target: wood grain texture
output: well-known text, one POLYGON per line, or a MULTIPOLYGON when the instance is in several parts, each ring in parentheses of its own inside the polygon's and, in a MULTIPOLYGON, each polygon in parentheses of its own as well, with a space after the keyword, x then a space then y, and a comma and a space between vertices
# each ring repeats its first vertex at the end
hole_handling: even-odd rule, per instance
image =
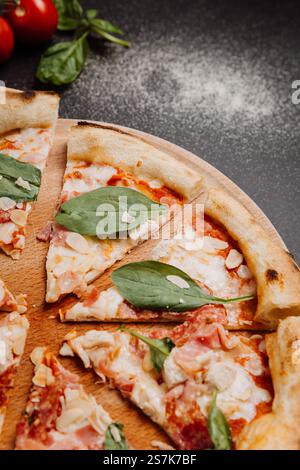
MULTIPOLYGON (((66 297, 57 305, 46 305, 44 301, 46 280, 45 267, 45 259, 49 244, 36 241, 36 234, 48 220, 52 220, 56 210, 56 204, 60 194, 66 159, 66 146, 68 130, 77 121, 60 119, 57 126, 55 142, 48 159, 38 200, 29 219, 28 232, 25 250, 20 260, 14 261, 0 253, 0 276, 15 293, 24 293, 28 294, 30 329, 24 355, 18 371, 14 388, 11 394, 0 445, 0 449, 13 449, 14 445, 16 425, 25 407, 31 382, 33 368, 29 356, 35 346, 48 346, 57 353, 67 332, 74 328, 83 333, 92 328, 113 330, 117 328, 116 324, 83 323, 63 324, 57 319, 58 308, 64 308, 73 304, 77 300, 72 296, 66 297)), ((116 391, 109 389, 107 385, 99 384, 94 373, 84 369, 79 360, 63 358, 62 363, 67 367, 80 375, 82 384, 93 394, 112 416, 113 420, 124 423, 127 436, 132 446, 138 449, 151 449, 151 440, 156 439, 170 443, 164 433, 116 391)), ((283 244, 282 240, 269 220, 247 195, 225 176, 202 159, 179 147, 156 137, 130 129, 121 128, 141 136, 148 142, 197 170, 206 177, 207 184, 224 187, 246 207, 265 229, 273 240, 283 244)), ((147 258, 147 253, 155 241, 149 241, 137 248, 127 255, 126 262, 147 258)), ((94 284, 104 289, 110 284, 110 269, 101 277, 94 284)), ((147 329, 150 325, 139 325, 139 329, 147 329)), ((116 265, 124 264, 123 260, 116 265)))

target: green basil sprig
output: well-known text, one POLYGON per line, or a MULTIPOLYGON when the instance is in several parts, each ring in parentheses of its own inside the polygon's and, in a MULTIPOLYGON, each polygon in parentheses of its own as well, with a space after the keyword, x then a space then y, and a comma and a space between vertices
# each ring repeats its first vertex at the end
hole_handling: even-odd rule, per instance
POLYGON ((107 428, 105 435, 105 450, 128 450, 128 446, 123 432, 123 425, 118 423, 111 423, 107 428), (120 438, 119 440, 116 440, 114 436, 113 437, 112 429, 115 428, 120 438))
POLYGON ((124 34, 122 30, 108 21, 98 17, 98 10, 94 9, 88 9, 85 13, 79 1, 77 0, 54 0, 55 5, 59 15, 58 30, 63 31, 75 31, 73 40, 58 43, 48 48, 42 56, 37 71, 36 75, 39 80, 44 83, 51 83, 55 85, 64 85, 72 83, 81 72, 85 64, 89 50, 87 37, 93 35, 99 36, 104 39, 122 46, 129 47, 131 43, 118 37, 124 34))
POLYGON ((183 312, 201 307, 208 304, 223 304, 250 300, 255 297, 251 295, 236 298, 226 299, 215 297, 205 293, 200 286, 183 271, 171 265, 155 261, 141 261, 127 264, 115 270, 112 274, 112 280, 123 297, 129 302, 138 308, 156 311, 162 310, 166 311, 183 312), (180 287, 168 279, 169 276, 175 276, 183 281, 187 287, 180 287))
POLYGON ((213 396, 208 415, 208 428, 211 439, 214 445, 214 450, 231 450, 232 446, 232 438, 231 431, 225 416, 222 412, 217 406, 216 401, 218 392, 214 391, 213 396))
POLYGON ((24 163, 4 154, 0 153, 0 197, 8 197, 18 202, 29 201, 36 200, 39 190, 41 182, 41 171, 34 166, 28 163, 24 163), (30 189, 27 189, 15 184, 16 180, 20 177, 30 185, 30 189))
POLYGON ((160 214, 166 210, 166 206, 158 204, 139 192, 130 188, 110 186, 94 190, 73 198, 62 204, 59 212, 55 218, 56 222, 70 230, 85 235, 102 237, 106 237, 130 230, 137 227, 147 220, 160 214), (127 212, 132 219, 131 223, 122 222, 122 216, 127 212), (98 209, 102 207, 103 213, 98 209))
POLYGON ((152 363, 157 372, 160 372, 163 367, 164 363, 166 359, 169 355, 171 351, 175 346, 174 342, 170 338, 166 337, 162 339, 154 339, 143 335, 138 332, 131 329, 127 328, 122 325, 120 328, 121 331, 124 331, 139 339, 149 346, 150 350, 151 358, 152 363))

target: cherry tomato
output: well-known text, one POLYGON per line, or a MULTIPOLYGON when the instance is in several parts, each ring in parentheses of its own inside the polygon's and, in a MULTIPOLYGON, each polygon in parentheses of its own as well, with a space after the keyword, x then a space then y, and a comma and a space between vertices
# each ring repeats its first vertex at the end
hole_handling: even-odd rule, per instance
POLYGON ((13 52, 14 46, 14 38, 12 30, 10 26, 6 20, 4 18, 0 17, 0 63, 2 63, 9 59, 13 52))
POLYGON ((58 14, 55 6, 52 0, 14 0, 13 4, 9 6, 5 16, 13 29, 16 37, 20 41, 29 44, 38 44, 50 39, 56 30, 58 21, 58 14))

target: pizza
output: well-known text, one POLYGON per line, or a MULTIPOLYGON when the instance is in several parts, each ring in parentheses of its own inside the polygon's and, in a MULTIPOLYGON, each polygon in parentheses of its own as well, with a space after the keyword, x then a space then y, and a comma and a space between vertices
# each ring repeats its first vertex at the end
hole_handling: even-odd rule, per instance
POLYGON ((201 185, 202 177, 183 163, 179 163, 168 155, 129 133, 103 126, 83 122, 72 128, 68 139, 67 164, 60 202, 60 210, 55 218, 56 222, 52 232, 46 266, 47 274, 47 285, 46 302, 55 302, 63 295, 73 292, 80 295, 85 291, 88 284, 96 279, 101 273, 120 259, 131 249, 146 238, 149 231, 156 229, 165 221, 170 207, 179 207, 197 194, 201 185), (96 210, 102 199, 105 204, 120 195, 130 198, 132 205, 139 203, 164 206, 164 214, 158 214, 157 218, 147 218, 138 226, 132 226, 133 217, 126 209, 122 214, 122 224, 126 226, 127 237, 104 237, 96 236, 99 225, 93 226, 96 210))
POLYGON ((80 384, 78 376, 63 367, 52 352, 43 347, 38 347, 33 350, 31 357, 35 367, 29 399, 23 416, 17 427, 16 450, 108 450, 127 449, 127 443, 122 430, 123 426, 114 422, 108 414, 92 395, 88 394, 80 384))
POLYGON ((18 312, 13 312, 5 316, 1 316, 0 319, 0 435, 2 430, 7 404, 8 406, 9 393, 13 385, 18 365, 19 365, 24 349, 29 323, 25 316, 21 316, 18 312))
POLYGON ((14 259, 18 259, 25 246, 26 228, 28 216, 31 210, 33 202, 36 200, 41 182, 41 173, 45 167, 46 161, 53 139, 58 110, 59 96, 51 92, 21 92, 17 90, 5 89, 5 103, 0 105, 0 248, 8 255, 14 259))
POLYGON ((243 332, 228 332, 214 313, 207 311, 205 317, 195 317, 172 329, 153 328, 146 334, 133 329, 123 328, 117 331, 91 330, 82 335, 77 335, 75 331, 69 333, 61 351, 63 355, 78 355, 86 368, 92 367, 101 378, 106 377, 110 384, 117 389, 156 423, 163 428, 179 450, 221 449, 299 449, 298 395, 300 388, 300 317, 291 317, 280 321, 277 332, 268 334, 243 332))
MULTIPOLYGON (((216 303, 208 309, 212 312, 214 309, 229 329, 274 328, 280 318, 284 318, 288 313, 292 315, 300 313, 300 277, 299 270, 290 256, 282 249, 275 245, 260 227, 254 222, 245 208, 222 190, 211 189, 207 195, 203 213, 198 213, 197 217, 202 220, 204 215, 204 227, 195 219, 189 224, 185 224, 175 236, 160 240, 150 252, 149 259, 170 265, 179 269, 189 276, 202 288, 203 292, 210 295, 214 304, 213 297, 224 298, 224 303, 216 303), (228 299, 242 299, 238 302, 228 302, 228 299)), ((207 309, 205 304, 191 310, 182 306, 174 312, 170 305, 167 311, 161 307, 155 309, 141 308, 130 301, 130 287, 128 296, 124 297, 117 284, 107 289, 92 287, 87 291, 85 298, 68 309, 60 311, 61 321, 182 321, 192 316, 205 314, 207 309)), ((139 265, 134 263, 130 266, 118 270, 112 276, 113 280, 124 271, 123 277, 130 276, 135 284, 139 283, 141 290, 150 280, 149 276, 142 281, 137 272, 139 265)), ((177 271, 177 290, 184 292, 190 286, 180 285, 181 273, 177 271)), ((170 268, 168 279, 174 276, 170 268)), ((163 293, 159 291, 156 296, 161 297, 163 293)))

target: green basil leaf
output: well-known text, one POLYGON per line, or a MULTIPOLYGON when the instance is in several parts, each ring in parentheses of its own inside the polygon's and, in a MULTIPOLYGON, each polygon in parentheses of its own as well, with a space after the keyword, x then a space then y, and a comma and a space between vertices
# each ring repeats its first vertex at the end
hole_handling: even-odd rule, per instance
POLYGON ((139 308, 157 311, 162 310, 166 311, 183 312, 201 307, 208 304, 222 304, 241 301, 250 300, 254 298, 253 296, 245 296, 237 298, 224 299, 208 295, 202 290, 200 286, 183 271, 171 265, 155 261, 141 261, 127 264, 115 270, 111 276, 114 283, 123 297, 130 303, 139 308), (187 287, 182 287, 169 280, 169 276, 175 276, 179 283, 187 287))
POLYGON ((213 396, 208 415, 208 428, 211 439, 214 445, 215 450, 231 450, 232 446, 232 438, 230 428, 226 419, 226 418, 220 409, 218 408, 216 403, 217 395, 216 390, 213 395, 213 396))
POLYGON ((95 20, 90 24, 91 31, 109 41, 125 47, 130 47, 130 42, 127 41, 114 36, 110 33, 103 29, 96 24, 94 24, 95 20))
POLYGON ((8 197, 18 202, 35 200, 38 194, 41 182, 41 171, 34 166, 28 163, 24 163, 4 154, 0 153, 0 173, 1 177, 0 182, 0 197, 8 197), (30 185, 30 190, 24 188, 15 184, 16 180, 20 177, 30 185))
POLYGON ((62 31, 73 30, 77 29, 80 24, 80 20, 82 16, 83 11, 81 6, 77 0, 54 0, 55 5, 58 12, 59 20, 57 29, 62 31))
POLYGON ((86 37, 87 33, 75 40, 59 43, 48 48, 42 56, 38 68, 36 76, 42 83, 52 83, 55 85, 63 85, 68 84, 74 81, 83 69, 88 53, 89 48, 86 37))
POLYGON ((110 22, 109 21, 98 18, 90 18, 87 14, 87 16, 90 21, 91 19, 90 24, 99 29, 109 33, 113 33, 123 35, 124 33, 118 26, 114 25, 110 22))
POLYGON ((111 423, 108 427, 105 434, 105 450, 128 450, 128 446, 123 432, 123 425, 118 423, 111 423), (120 438, 116 440, 114 436, 114 431, 116 432, 119 437, 120 438))
POLYGON ((137 337, 139 339, 149 346, 151 355, 151 360, 154 367, 159 373, 163 367, 164 363, 166 359, 169 355, 171 351, 175 346, 174 342, 170 338, 166 337, 162 339, 154 339, 143 335, 133 330, 127 328, 121 325, 120 330, 127 332, 133 336, 137 337))
POLYGON ((102 237, 106 237, 120 233, 125 233, 129 230, 134 229, 153 216, 157 216, 165 210, 166 206, 161 205, 153 201, 146 196, 139 192, 129 188, 109 186, 91 191, 71 199, 63 204, 55 218, 56 222, 70 230, 85 235, 102 237), (122 215, 126 212, 134 219, 130 223, 122 222, 122 215))

